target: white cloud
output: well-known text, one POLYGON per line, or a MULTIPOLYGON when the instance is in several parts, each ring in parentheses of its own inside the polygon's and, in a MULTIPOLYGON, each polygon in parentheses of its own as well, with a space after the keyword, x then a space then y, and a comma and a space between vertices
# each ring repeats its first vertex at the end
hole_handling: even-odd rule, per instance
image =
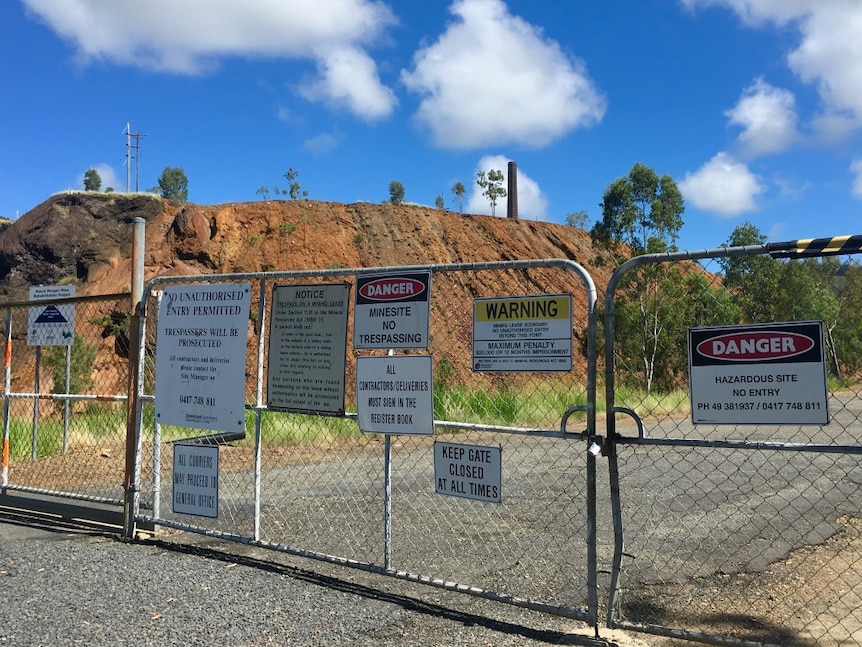
POLYGON ((809 181, 800 181, 795 178, 791 178, 777 175, 771 179, 778 189, 781 197, 791 201, 797 201, 802 200, 805 194, 814 185, 809 181))
POLYGON ((509 143, 533 147, 543 146, 576 128, 595 124, 604 116, 606 100, 596 89, 582 62, 566 55, 557 42, 544 37, 540 29, 511 14, 502 0, 455 0, 449 10, 457 17, 437 41, 415 53, 412 71, 403 70, 401 78, 408 89, 422 97, 416 119, 432 131, 436 144, 444 148, 465 149, 509 143))
POLYGON ((714 5, 730 8, 748 25, 759 26, 770 23, 782 27, 792 24, 798 29, 800 37, 799 45, 787 56, 787 63, 802 81, 816 85, 822 102, 822 114, 814 126, 823 124, 834 127, 838 117, 847 127, 847 119, 856 127, 862 126, 862 68, 858 63, 862 56, 862 3, 857 0, 682 0, 683 4, 691 8, 714 5))
POLYGON ((757 209, 756 197, 766 190, 757 177, 742 163, 726 152, 720 152, 694 173, 687 173, 683 180, 679 182, 679 187, 685 199, 698 209, 726 217, 731 217, 757 209))
POLYGON ((331 133, 324 132, 303 142, 303 149, 315 154, 322 154, 328 152, 337 148, 341 141, 339 137, 331 133))
POLYGON ((862 158, 858 157, 851 162, 850 170, 854 175, 851 192, 854 197, 862 199, 862 158))
POLYGON ((390 113, 394 106, 391 91, 381 83, 374 64, 363 48, 380 40, 385 29, 397 21, 386 4, 372 0, 250 0, 241 3, 234 0, 110 0, 22 0, 29 11, 74 46, 82 64, 97 60, 169 73, 200 74, 210 69, 223 57, 309 59, 317 61, 322 77, 311 85, 315 99, 335 102, 346 106, 368 119, 390 113))
POLYGON ((391 113, 396 103, 396 99, 392 91, 380 83, 374 61, 363 50, 353 47, 337 47, 321 53, 317 62, 319 79, 299 87, 300 95, 311 101, 321 101, 344 106, 360 116, 369 119, 384 117, 391 113))
MULTIPOLYGON (((518 214, 520 219, 537 220, 546 221, 547 217, 548 202, 537 182, 532 179, 518 166, 517 173, 518 205, 518 214)), ((473 180, 465 209, 467 213, 491 215, 491 204, 473 180)), ((482 171, 501 170, 504 177, 502 187, 508 189, 508 164, 511 160, 501 155, 481 157, 477 165, 476 172, 482 171)), ((496 216, 507 217, 507 197, 498 199, 495 211, 496 216)))
POLYGON ((862 55, 862 4, 854 0, 846 1, 833 0, 825 2, 820 1, 817 8, 802 24, 803 40, 799 47, 789 55, 788 60, 791 67, 803 81, 817 84, 826 115, 834 114, 851 116, 858 126, 862 124, 862 68, 858 65, 862 55))
POLYGON ((831 2, 834 0, 681 0, 683 5, 694 9, 698 6, 725 6, 736 12, 745 23, 755 27, 766 22, 774 22, 781 25, 806 15, 816 6, 831 2))
POLYGON ((762 79, 757 79, 753 84, 746 88, 736 106, 725 113, 732 124, 741 126, 743 130, 739 137, 740 148, 745 155, 755 156, 779 152, 789 149, 797 138, 797 116, 795 108, 795 98, 791 92, 770 85, 762 79))

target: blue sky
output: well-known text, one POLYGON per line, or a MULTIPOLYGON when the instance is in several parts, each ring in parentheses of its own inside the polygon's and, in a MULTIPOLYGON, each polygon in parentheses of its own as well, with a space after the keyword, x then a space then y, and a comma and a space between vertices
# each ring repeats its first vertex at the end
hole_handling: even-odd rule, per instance
POLYGON ((105 186, 126 190, 126 124, 142 136, 137 168, 140 190, 154 187, 165 166, 182 166, 189 180, 189 201, 205 204, 259 200, 258 187, 288 186, 283 174, 292 166, 309 198, 349 203, 386 201, 391 180, 404 184, 405 200, 431 206, 441 194, 448 208, 459 209, 450 188, 459 181, 468 189, 466 213, 491 213, 475 184, 476 172, 518 164, 520 218, 562 222, 569 213, 585 210, 594 223, 605 187, 639 161, 677 180, 687 203, 679 247, 698 250, 722 245, 737 225, 750 221, 772 241, 862 233, 862 2, 858 0, 459 0, 452 1, 285 0, 7 0, 0 7, 0 215, 14 219, 58 191, 81 188, 85 170, 96 167, 105 186))

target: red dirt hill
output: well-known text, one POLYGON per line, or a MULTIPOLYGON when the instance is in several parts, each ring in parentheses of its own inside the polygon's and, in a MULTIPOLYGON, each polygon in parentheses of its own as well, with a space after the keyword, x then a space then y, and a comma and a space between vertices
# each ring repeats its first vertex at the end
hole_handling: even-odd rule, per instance
MULTIPOLYGON (((587 231, 564 225, 457 213, 427 207, 364 203, 348 204, 306 200, 233 203, 218 205, 175 204, 150 195, 75 193, 56 195, 28 212, 0 233, 0 292, 8 302, 27 300, 29 285, 75 283, 78 296, 128 292, 131 280, 132 219, 139 217, 146 221, 145 279, 157 276, 437 264, 524 259, 571 259, 586 267, 600 290, 608 283, 609 269, 591 266, 595 254, 587 231)), ((521 272, 484 277, 482 285, 460 287, 469 293, 451 295, 446 301, 469 304, 474 294, 516 295, 571 291, 575 296, 576 336, 585 323, 583 290, 578 279, 561 282, 561 273, 547 284, 521 272)), ((471 319, 467 310, 454 317, 431 318, 446 322, 446 330, 431 331, 455 347, 469 349, 471 319)))

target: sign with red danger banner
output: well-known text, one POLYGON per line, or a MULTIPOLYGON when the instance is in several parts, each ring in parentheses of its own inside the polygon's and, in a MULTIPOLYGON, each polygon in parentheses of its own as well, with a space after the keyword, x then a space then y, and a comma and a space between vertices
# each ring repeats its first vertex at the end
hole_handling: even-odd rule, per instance
POLYGON ((692 420, 696 424, 802 424, 823 425, 829 422, 822 322, 788 322, 745 326, 696 328, 689 329, 689 358, 692 420))
POLYGON ((393 273, 377 275, 366 275, 357 277, 354 316, 354 349, 427 349, 429 337, 429 310, 431 279, 431 272, 414 272, 410 273, 393 273))

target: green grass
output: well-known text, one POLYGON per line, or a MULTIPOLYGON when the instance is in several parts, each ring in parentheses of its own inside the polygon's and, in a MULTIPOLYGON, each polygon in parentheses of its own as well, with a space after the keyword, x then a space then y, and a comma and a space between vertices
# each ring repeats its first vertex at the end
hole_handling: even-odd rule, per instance
POLYGON ((665 393, 654 392, 648 393, 623 386, 615 388, 615 406, 620 407, 625 407, 635 410, 641 418, 653 415, 662 416, 674 414, 684 415, 690 412, 689 392, 685 390, 677 390, 665 393))
MULTIPOLYGON (((523 382, 516 386, 488 386, 484 388, 472 388, 462 385, 435 384, 433 399, 435 420, 550 429, 558 428, 564 413, 570 407, 586 407, 586 388, 582 385, 543 379, 523 382)), ((325 446, 374 436, 361 432, 353 418, 272 411, 261 411, 261 432, 264 446, 325 446)), ((89 403, 74 405, 69 424, 70 446, 100 442, 124 442, 126 433, 126 413, 123 403, 89 403)), ((616 391, 616 406, 633 408, 640 417, 676 415, 685 415, 689 412, 688 391, 678 391, 662 394, 644 392, 622 387, 616 391)), ((56 412, 39 420, 37 455, 41 457, 62 453, 63 440, 63 415, 56 412)), ((29 418, 10 420, 10 454, 13 459, 29 459, 33 425, 29 418)), ((211 434, 205 430, 163 425, 161 429, 161 442, 171 442, 211 434)), ((256 413, 248 409, 245 413, 245 439, 232 442, 239 446, 254 446, 256 413)), ((151 438, 154 421, 154 405, 146 402, 141 410, 145 439, 151 438)), ((569 417, 568 430, 577 430, 586 420, 586 411, 578 411, 569 417)), ((598 389, 597 415, 605 411, 604 390, 598 389)))
MULTIPOLYGON (((507 387, 483 389, 472 389, 462 386, 435 385, 434 398, 434 414, 436 419, 484 424, 510 426, 555 427, 559 424, 564 413, 570 406, 584 406, 586 402, 586 391, 580 387, 570 387, 560 383, 537 382, 524 384, 518 389, 507 387)), ((585 419, 585 413, 575 413, 574 419, 585 419)))
MULTIPOLYGON (((103 404, 89 403, 85 405, 71 405, 67 434, 68 447, 73 448, 77 445, 125 441, 127 425, 125 407, 120 403, 103 404)), ((60 454, 63 450, 64 423, 61 407, 57 412, 40 415, 36 431, 37 437, 37 458, 60 454)), ((10 458, 15 459, 29 459, 31 455, 33 428, 32 418, 11 417, 9 423, 10 458)))
MULTIPOLYGON (((31 420, 10 419, 9 434, 9 450, 11 459, 22 459, 29 460, 31 456, 33 426, 31 420)), ((37 430, 37 438, 36 449, 37 459, 62 453, 62 440, 63 428, 62 421, 52 421, 46 422, 40 421, 37 430)))

